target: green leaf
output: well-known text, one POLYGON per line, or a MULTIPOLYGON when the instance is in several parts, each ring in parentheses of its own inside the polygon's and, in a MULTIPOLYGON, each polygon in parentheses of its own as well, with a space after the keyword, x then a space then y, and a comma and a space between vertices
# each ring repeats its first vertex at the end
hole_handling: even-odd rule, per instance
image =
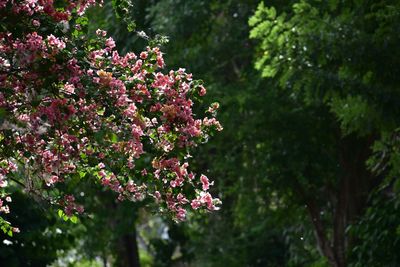
POLYGON ((4 108, 0 108, 0 120, 1 122, 4 118, 6 114, 6 110, 4 108))
POLYGON ((276 13, 277 15, 276 10, 274 7, 272 7, 268 10, 268 14, 270 19, 275 19, 276 17, 276 13))
POLYGON ((79 176, 80 178, 84 178, 86 176, 87 172, 83 171, 79 171, 79 176))
POLYGON ((88 18, 84 16, 80 17, 79 16, 76 20, 76 23, 80 24, 82 26, 88 25, 88 18))
POLYGON ((111 133, 113 134, 110 134, 110 139, 112 143, 114 143, 118 142, 118 137, 115 133, 111 133))
POLYGON ((127 26, 127 30, 130 32, 134 31, 136 28, 136 24, 133 22, 129 22, 127 26))
POLYGON ((399 193, 400 191, 400 179, 397 179, 394 184, 393 188, 394 192, 399 193))
POLYGON ((64 212, 63 211, 59 209, 58 211, 58 215, 61 219, 64 215, 64 212))
POLYGON ((70 217, 70 221, 75 224, 79 221, 78 220, 77 216, 73 215, 75 216, 70 217))

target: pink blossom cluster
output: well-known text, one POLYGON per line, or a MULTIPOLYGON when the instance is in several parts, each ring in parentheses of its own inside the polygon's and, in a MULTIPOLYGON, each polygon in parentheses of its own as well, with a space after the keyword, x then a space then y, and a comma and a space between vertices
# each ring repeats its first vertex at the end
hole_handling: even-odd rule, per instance
POLYGON ((0 199, 0 225, 2 229, 16 233, 20 232, 19 228, 10 226, 10 224, 3 219, 1 217, 1 213, 6 214, 10 213, 10 209, 8 205, 8 203, 12 202, 12 198, 8 195, 3 193, 1 189, 7 188, 8 182, 6 178, 7 174, 8 174, 16 170, 16 166, 13 162, 6 160, 1 160, 0 163, 0 188, 1 192, 0 199))
POLYGON ((75 203, 75 197, 72 195, 65 195, 64 198, 59 201, 59 204, 65 207, 64 210, 64 211, 67 216, 71 216, 76 212, 80 214, 84 212, 84 209, 82 205, 79 205, 75 203))
MULTIPOLYGON (((64 9, 55 9, 52 1, 36 0, 22 1, 0 0, 0 14, 4 16, 6 31, 0 32, 0 114, 4 114, 0 119, 0 151, 8 151, 0 154, 0 186, 4 191, 10 181, 18 182, 18 173, 24 172, 26 187, 34 192, 55 190, 60 183, 67 183, 72 176, 81 173, 97 178, 98 182, 116 193, 119 200, 140 201, 149 197, 154 198, 155 202, 166 207, 177 220, 184 220, 188 209, 204 208, 215 211, 220 201, 211 196, 208 189, 212 184, 204 174, 198 177, 188 170, 189 165, 181 156, 206 138, 211 131, 219 131, 223 128, 215 117, 219 104, 213 104, 208 110, 212 117, 197 117, 193 110, 197 98, 206 95, 206 88, 183 69, 162 72, 165 65, 162 53, 158 47, 148 47, 137 55, 132 52, 122 55, 118 53, 114 40, 101 30, 96 31, 97 37, 89 42, 81 42, 85 37, 84 33, 72 34, 70 29, 80 29, 79 25, 70 25, 73 11, 82 14, 88 6, 95 4, 95 0, 67 1, 64 9), (13 16, 21 16, 21 21, 32 21, 22 34, 14 34, 13 16), (40 34, 38 27, 54 28, 63 20, 69 27, 62 33, 40 34)), ((69 191, 52 201, 64 207, 64 211, 68 216, 83 212, 83 206, 76 204, 76 199, 69 191)))
MULTIPOLYGON (((9 12, 16 15, 23 15, 32 16, 40 14, 44 14, 49 16, 56 21, 65 21, 70 19, 73 11, 76 10, 79 15, 83 15, 87 8, 91 6, 96 4, 96 0, 69 0, 62 11, 59 7, 55 8, 53 0, 0 0, 0 9, 5 9, 9 12)), ((101 5, 102 1, 99 2, 101 5)))

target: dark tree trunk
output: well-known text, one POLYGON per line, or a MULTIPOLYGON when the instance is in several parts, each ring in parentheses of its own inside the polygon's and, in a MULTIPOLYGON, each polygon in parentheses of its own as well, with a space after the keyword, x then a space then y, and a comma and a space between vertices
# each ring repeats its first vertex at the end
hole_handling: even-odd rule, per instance
POLYGON ((326 257, 330 265, 334 267, 339 267, 336 262, 335 254, 333 249, 330 243, 330 241, 326 236, 323 224, 322 223, 320 216, 320 211, 312 200, 308 200, 307 203, 307 208, 313 224, 316 238, 317 240, 317 245, 320 250, 321 254, 326 257))
POLYGON ((346 260, 345 256, 346 250, 346 241, 345 230, 347 226, 347 209, 349 201, 348 190, 349 192, 349 180, 346 176, 345 178, 341 179, 340 184, 337 200, 336 208, 335 208, 333 216, 333 246, 335 259, 337 267, 342 267, 346 266, 346 260))
MULTIPOLYGON (((321 209, 318 205, 318 199, 313 195, 308 194, 301 183, 297 183, 298 192, 306 205, 313 225, 319 249, 322 255, 326 257, 330 266, 335 267, 343 267, 347 266, 346 253, 348 248, 351 247, 351 239, 346 234, 346 229, 350 224, 354 223, 366 207, 368 196, 379 178, 371 174, 366 167, 366 161, 371 153, 370 147, 373 142, 374 138, 364 139, 353 136, 339 137, 339 161, 342 174, 338 180, 337 187, 331 192, 333 197, 332 202, 334 208, 332 212, 333 221, 329 224, 325 224, 321 219, 320 215, 321 209), (332 229, 332 236, 330 239, 327 235, 328 229, 332 229)), ((305 175, 310 177, 311 173, 306 168, 305 175)))
POLYGON ((370 194, 375 177, 366 169, 366 161, 369 157, 371 153, 370 147, 373 141, 373 137, 366 139, 362 139, 358 137, 349 136, 344 138, 340 141, 339 156, 340 166, 343 174, 339 180, 336 198, 336 203, 333 214, 333 236, 332 245, 334 252, 336 265, 331 266, 343 267, 347 266, 346 255, 347 250, 350 246, 349 238, 346 234, 346 229, 350 224, 354 223, 366 207, 368 195, 370 194))
POLYGON ((108 266, 108 262, 106 254, 103 252, 102 257, 103 267, 107 267, 108 266))
POLYGON ((119 239, 118 259, 117 260, 116 266, 119 267, 140 267, 139 254, 138 250, 137 235, 135 226, 133 226, 131 231, 132 232, 123 234, 119 239))

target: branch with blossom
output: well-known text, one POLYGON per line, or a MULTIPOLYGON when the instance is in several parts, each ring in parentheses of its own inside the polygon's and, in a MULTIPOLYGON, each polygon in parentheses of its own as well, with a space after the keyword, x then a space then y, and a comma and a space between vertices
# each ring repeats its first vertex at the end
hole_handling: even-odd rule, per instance
MULTIPOLYGON (((212 132, 223 130, 215 116, 219 105, 214 103, 208 110, 209 116, 198 117, 193 111, 194 107, 206 93, 203 84, 181 69, 166 72, 163 54, 158 47, 149 47, 137 54, 131 52, 121 56, 118 52, 114 40, 101 30, 96 31, 96 37, 90 40, 82 29, 85 20, 79 19, 88 7, 97 3, 93 0, 67 1, 62 5, 43 0, 24 1, 0 0, 0 90, 0 179, 1 195, 9 197, 6 190, 11 182, 24 187, 27 192, 43 193, 53 191, 58 194, 45 194, 51 204, 60 205, 67 217, 84 212, 84 203, 79 204, 70 192, 60 190, 60 186, 76 175, 96 177, 95 181, 115 192, 119 200, 141 201, 150 198, 171 213, 176 220, 184 220, 188 209, 216 210, 220 201, 209 194, 209 188, 212 184, 205 175, 197 176, 189 170, 188 154, 192 148, 205 141, 212 132)), ((0 198, 0 212, 9 211, 0 198)))

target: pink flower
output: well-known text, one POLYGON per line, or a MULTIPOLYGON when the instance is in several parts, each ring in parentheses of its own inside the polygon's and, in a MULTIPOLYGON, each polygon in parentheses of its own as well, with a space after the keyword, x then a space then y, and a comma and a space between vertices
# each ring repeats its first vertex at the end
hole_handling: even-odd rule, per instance
POLYGON ((112 61, 114 65, 117 65, 121 63, 120 61, 121 59, 118 53, 118 51, 113 51, 112 54, 112 61))
POLYGON ((140 54, 140 58, 144 60, 145 59, 148 57, 148 53, 146 52, 141 52, 140 54))
POLYGON ((126 187, 126 190, 130 192, 134 192, 138 190, 135 189, 137 188, 135 184, 134 185, 133 181, 129 180, 131 181, 128 181, 128 183, 126 187))
POLYGON ((98 167, 101 169, 105 168, 105 164, 104 163, 100 163, 99 162, 98 167))
POLYGON ((207 204, 206 205, 209 210, 213 210, 215 209, 215 205, 214 207, 212 196, 208 193, 204 193, 204 191, 201 195, 200 199, 201 203, 207 204))
POLYGON ((164 60, 162 56, 160 55, 158 56, 157 57, 157 63, 160 68, 163 68, 165 64, 164 65, 164 60))
POLYGON ((39 27, 40 26, 40 22, 37 20, 32 20, 32 25, 36 27, 39 27))
POLYGON ((48 40, 49 45, 60 50, 64 49, 66 46, 65 42, 63 41, 51 34, 47 38, 47 42, 48 40))
POLYGON ((96 29, 96 35, 100 37, 105 37, 107 34, 107 32, 103 30, 98 29, 97 31, 96 29))
POLYGON ((59 177, 55 175, 52 175, 49 180, 48 179, 47 185, 50 186, 58 182, 59 181, 59 177))
POLYGON ((215 117, 216 113, 216 112, 219 108, 219 103, 215 102, 216 103, 212 103, 210 107, 208 108, 207 112, 212 113, 215 117))
POLYGON ((76 205, 75 208, 76 211, 81 214, 84 212, 84 207, 81 205, 76 205))
POLYGON ((210 184, 208 179, 207 176, 206 176, 202 174, 200 177, 200 180, 202 184, 202 189, 205 191, 209 189, 209 186, 210 184))
POLYGON ((106 176, 106 174, 104 170, 100 170, 98 173, 99 176, 103 178, 107 177, 106 176))
POLYGON ((136 105, 134 103, 130 103, 132 104, 129 104, 128 108, 124 111, 124 115, 128 117, 134 117, 135 113, 136 115, 136 109, 137 111, 136 105))
POLYGON ((186 210, 181 207, 180 206, 177 210, 177 215, 176 215, 178 220, 183 221, 185 220, 186 214, 186 210))
POLYGON ((201 201, 198 199, 194 199, 193 201, 192 199, 191 206, 194 210, 195 210, 199 208, 200 206, 201 208, 201 201))
POLYGON ((8 184, 8 182, 6 180, 0 179, 0 188, 3 188, 7 186, 8 184))
POLYGON ((177 196, 177 201, 178 199, 179 204, 185 204, 189 202, 187 198, 184 198, 186 197, 182 194, 180 192, 177 196))
POLYGON ((161 200, 161 195, 159 191, 155 191, 154 195, 155 197, 158 201, 161 200))
POLYGON ((206 90, 204 86, 200 85, 202 86, 199 86, 199 94, 200 96, 204 96, 206 94, 206 90))
MULTIPOLYGON (((43 46, 43 40, 42 36, 38 35, 37 32, 33 32, 32 34, 28 34, 26 37, 27 41, 26 42, 26 48, 27 48, 33 51, 36 50, 40 50, 43 46)), ((23 48, 22 46, 21 48, 23 48)))
POLYGON ((102 185, 106 186, 110 186, 111 182, 112 181, 108 178, 103 178, 101 181, 102 185))
POLYGON ((115 42, 112 37, 110 37, 106 40, 105 44, 109 49, 110 50, 116 47, 116 46, 115 42))
POLYGON ((64 89, 67 94, 73 94, 75 91, 75 86, 72 84, 67 83, 64 85, 64 89))
POLYGON ((195 177, 194 172, 193 174, 192 172, 188 174, 188 178, 189 180, 193 180, 195 177))
POLYGON ((70 202, 74 202, 75 201, 75 197, 72 195, 67 195, 64 197, 65 201, 70 202))
POLYGON ((3 212, 7 214, 10 213, 10 210, 8 205, 4 205, 6 206, 1 206, 0 211, 0 213, 3 212))

